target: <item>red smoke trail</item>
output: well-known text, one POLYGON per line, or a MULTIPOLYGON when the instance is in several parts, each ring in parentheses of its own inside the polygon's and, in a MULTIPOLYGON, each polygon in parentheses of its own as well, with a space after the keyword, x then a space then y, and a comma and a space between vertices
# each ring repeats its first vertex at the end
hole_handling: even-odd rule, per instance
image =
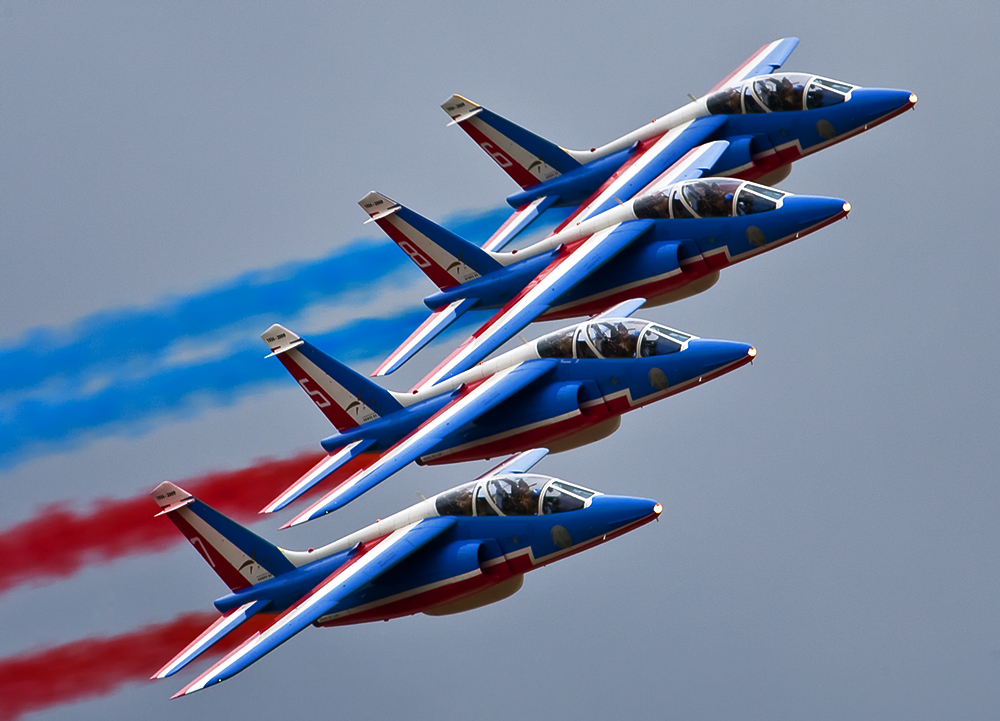
MULTIPOLYGON (((34 518, 0 533, 0 558, 6 559, 0 567, 0 594, 27 582, 38 582, 71 575, 87 564, 109 562, 119 557, 159 551, 183 540, 172 524, 154 522, 155 505, 147 493, 135 498, 123 500, 96 500, 88 508, 78 509, 65 502, 47 506, 34 518)), ((177 484, 224 513, 244 522, 256 520, 261 508, 320 460, 322 455, 310 452, 287 459, 261 461, 255 466, 235 471, 215 473, 183 481, 177 484)))
MULTIPOLYGON (((87 638, 59 646, 30 651, 0 660, 0 721, 12 721, 29 712, 112 693, 128 682, 145 681, 218 617, 217 612, 185 614, 165 624, 151 625, 136 631, 116 636, 87 638)), ((266 622, 267 616, 259 616, 251 619, 206 652, 205 658, 228 652, 266 622)), ((164 686, 165 698, 177 689, 164 686)))

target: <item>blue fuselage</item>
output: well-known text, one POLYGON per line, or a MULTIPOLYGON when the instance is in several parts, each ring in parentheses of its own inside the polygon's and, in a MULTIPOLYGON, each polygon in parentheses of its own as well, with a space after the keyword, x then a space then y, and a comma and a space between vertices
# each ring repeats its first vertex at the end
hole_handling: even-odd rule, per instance
MULTIPOLYGON (((659 511, 654 501, 640 498, 596 495, 586 508, 562 513, 525 516, 455 517, 456 523, 440 537, 379 577, 377 581, 347 596, 316 625, 340 625, 393 618, 413 614, 483 592, 515 576, 585 549, 657 519, 659 511)), ((217 600, 215 606, 223 612, 254 600, 263 599, 271 601, 268 612, 277 613, 295 603, 318 583, 351 559, 352 551, 348 550, 305 565, 281 576, 217 600)))
MULTIPOLYGON (((489 458, 537 447, 557 447, 560 451, 596 439, 572 441, 572 437, 631 410, 682 391, 742 366, 751 361, 751 346, 737 342, 692 338, 684 350, 660 356, 624 359, 563 359, 556 362, 547 359, 536 362, 553 363, 551 370, 474 422, 465 424, 448 434, 420 459, 425 463, 447 463, 489 458)), ((378 437, 380 448, 385 449, 403 438, 440 410, 451 394, 447 394, 422 401, 386 418, 387 429, 372 429, 375 423, 363 425, 349 432, 324 439, 323 445, 329 452, 361 438, 378 437)))

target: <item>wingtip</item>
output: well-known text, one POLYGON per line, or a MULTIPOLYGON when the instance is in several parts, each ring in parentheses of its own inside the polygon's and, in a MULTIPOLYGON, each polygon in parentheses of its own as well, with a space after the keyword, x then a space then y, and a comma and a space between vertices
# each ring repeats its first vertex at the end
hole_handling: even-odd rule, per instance
POLYGON ((291 502, 290 500, 282 503, 277 499, 273 500, 258 512, 261 514, 271 514, 281 510, 291 502))

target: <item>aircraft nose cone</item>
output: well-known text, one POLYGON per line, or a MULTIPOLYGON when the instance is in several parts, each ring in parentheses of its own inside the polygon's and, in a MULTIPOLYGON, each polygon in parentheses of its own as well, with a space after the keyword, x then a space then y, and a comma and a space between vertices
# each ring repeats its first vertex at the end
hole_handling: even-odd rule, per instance
POLYGON ((847 216, 851 209, 851 204, 843 199, 819 196, 804 196, 794 195, 785 198, 783 207, 788 206, 788 212, 794 213, 801 229, 811 228, 826 221, 830 221, 847 216))
POLYGON ((858 100, 858 104, 862 109, 862 119, 864 123, 870 123, 891 117, 915 106, 918 97, 912 92, 903 90, 874 88, 861 88, 852 91, 851 104, 858 100))
POLYGON ((644 520, 649 521, 656 519, 662 512, 662 506, 654 500, 632 497, 608 495, 599 495, 592 498, 591 509, 600 516, 599 533, 611 533, 631 524, 644 520))
POLYGON ((686 352, 693 352, 697 354, 702 373, 706 373, 730 366, 733 368, 752 361, 756 354, 756 349, 746 343, 721 340, 712 340, 699 338, 690 340, 686 352))

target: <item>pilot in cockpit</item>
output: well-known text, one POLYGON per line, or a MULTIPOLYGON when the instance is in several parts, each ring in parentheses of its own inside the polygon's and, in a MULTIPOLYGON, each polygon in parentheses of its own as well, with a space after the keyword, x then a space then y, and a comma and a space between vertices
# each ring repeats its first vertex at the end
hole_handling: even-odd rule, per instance
MULTIPOLYGON (((718 184, 713 182, 709 184, 705 192, 704 201, 706 207, 700 207, 698 210, 700 215, 704 217, 722 217, 730 215, 730 205, 726 198, 726 194, 718 184)), ((729 200, 731 202, 732 196, 730 193, 729 200)))
POLYGON ((537 511, 537 497, 536 492, 527 482, 522 479, 518 479, 517 483, 513 486, 508 497, 513 511, 510 513, 504 512, 508 515, 534 515, 537 511))
MULTIPOLYGON (((670 218, 669 208, 670 204, 670 198, 668 194, 660 192, 651 197, 648 210, 655 214, 659 218, 670 218)), ((642 217, 648 217, 647 214, 642 217)))
POLYGON ((619 322, 615 326, 610 339, 617 351, 612 357, 625 358, 630 358, 635 356, 637 341, 637 334, 630 333, 628 327, 623 323, 619 322))
POLYGON ((782 110, 802 110, 802 98, 804 91, 804 85, 797 83, 793 84, 788 78, 783 78, 779 91, 780 106, 782 110))

